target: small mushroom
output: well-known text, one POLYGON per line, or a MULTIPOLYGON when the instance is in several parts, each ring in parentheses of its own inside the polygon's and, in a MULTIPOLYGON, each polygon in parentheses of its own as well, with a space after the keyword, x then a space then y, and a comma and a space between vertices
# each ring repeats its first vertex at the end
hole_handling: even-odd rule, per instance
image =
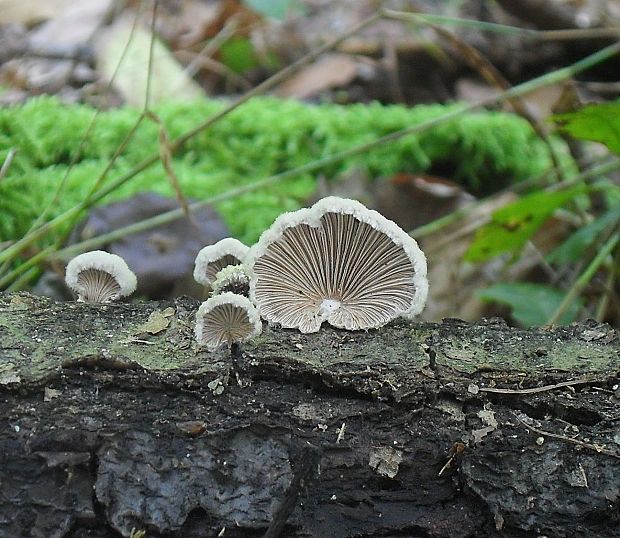
POLYGON ((226 292, 230 292, 248 297, 249 291, 249 285, 250 275, 245 265, 239 264, 237 265, 229 265, 220 270, 216 275, 216 277, 211 286, 213 295, 218 295, 226 292))
POLYGON ((78 302, 107 303, 129 295, 135 291, 137 283, 136 277, 121 257, 104 251, 92 251, 78 255, 69 262, 66 268, 65 283, 78 294, 78 302))
POLYGON ((262 324, 257 310, 248 298, 229 292, 214 296, 201 304, 196 315, 195 336, 198 343, 207 347, 210 352, 225 344, 232 345, 246 341, 262 333, 262 324))
POLYGON ((303 333, 317 332, 324 320, 336 327, 351 330, 377 328, 400 316, 413 317, 423 310, 428 291, 426 259, 415 240, 394 223, 375 211, 368 209, 357 201, 335 197, 321 199, 312 207, 281 215, 252 248, 246 261, 250 274, 250 297, 265 320, 289 328, 297 328, 303 333))
POLYGON ((206 287, 212 287, 214 281, 218 272, 225 267, 231 265, 237 265, 244 262, 246 256, 249 250, 248 247, 236 239, 230 237, 221 240, 214 244, 206 246, 200 250, 195 260, 194 279, 199 283, 206 287))

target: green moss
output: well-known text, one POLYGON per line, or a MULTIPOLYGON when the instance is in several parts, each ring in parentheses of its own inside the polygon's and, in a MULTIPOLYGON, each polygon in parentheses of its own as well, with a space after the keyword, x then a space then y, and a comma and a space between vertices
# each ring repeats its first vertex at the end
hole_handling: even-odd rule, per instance
MULTIPOLYGON (((311 105, 263 97, 253 99, 187 143, 174 157, 173 165, 186 195, 199 200, 376 139, 386 134, 439 117, 461 105, 435 105, 410 108, 377 104, 341 106, 331 104, 311 105)), ((0 183, 0 240, 20 238, 49 201, 73 159, 77 162, 70 170, 62 197, 48 217, 54 217, 82 200, 139 117, 139 112, 128 107, 98 114, 94 123, 95 110, 85 105, 65 106, 52 97, 32 99, 24 106, 0 109, 0 163, 12 147, 19 150, 8 174, 0 183)), ((482 111, 447 122, 417 135, 409 136, 327 167, 320 173, 331 178, 354 167, 362 167, 373 177, 405 172, 443 171, 475 192, 489 192, 509 183, 542 173, 552 165, 547 149, 523 119, 506 113, 482 111)), ((306 174, 221 203, 218 208, 235 236, 251 244, 281 211, 297 209, 314 190, 314 176, 306 174)), ((155 109, 172 138, 183 134, 220 109, 224 104, 213 99, 192 103, 171 103, 155 109)), ((109 173, 108 179, 115 178, 158 151, 158 126, 150 120, 144 120, 109 173)), ((172 196, 173 190, 161 165, 154 165, 135 177, 101 202, 120 199, 139 191, 148 190, 172 196)), ((557 141, 558 148, 566 162, 571 162, 566 149, 557 141)))

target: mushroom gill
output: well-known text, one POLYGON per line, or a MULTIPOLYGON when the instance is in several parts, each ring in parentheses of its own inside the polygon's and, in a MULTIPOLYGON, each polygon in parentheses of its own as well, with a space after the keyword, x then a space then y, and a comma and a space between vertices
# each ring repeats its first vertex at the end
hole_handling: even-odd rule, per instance
POLYGON ((207 347, 210 352, 225 344, 241 343, 261 333, 262 325, 257 311, 253 304, 245 297, 230 292, 226 292, 219 295, 214 296, 201 304, 196 315, 195 336, 198 343, 207 347))
POLYGON ((121 297, 129 295, 135 291, 137 283, 135 275, 121 257, 104 251, 90 251, 77 256, 67 264, 65 280, 67 284, 78 296, 78 301, 106 303, 116 300, 121 297))
POLYGON ((217 277, 217 273, 227 266, 241 264, 244 260, 250 248, 236 239, 232 238, 225 238, 212 245, 209 245, 200 250, 195 260, 194 279, 204 286, 211 286, 217 277))
POLYGON ((415 241, 393 222, 353 200, 330 197, 318 202, 311 208, 281 215, 252 248, 247 261, 251 273, 250 296, 257 306, 263 318, 287 328, 296 328, 305 333, 318 331, 324 320, 336 327, 352 330, 367 329, 382 326, 400 315, 411 316, 418 314, 424 306, 428 289, 425 257, 415 241))

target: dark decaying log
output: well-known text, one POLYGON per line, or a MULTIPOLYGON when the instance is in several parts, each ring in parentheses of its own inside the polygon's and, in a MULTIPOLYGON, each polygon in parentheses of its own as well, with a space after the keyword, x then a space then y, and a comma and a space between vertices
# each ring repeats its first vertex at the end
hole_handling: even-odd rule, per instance
POLYGON ((271 328, 241 351, 209 354, 195 347, 191 333, 197 301, 183 298, 173 303, 124 304, 107 306, 57 302, 24 294, 0 296, 0 537, 147 537, 267 536, 328 538, 390 536, 433 537, 620 536, 619 340, 613 329, 591 322, 554 329, 516 330, 494 319, 472 324, 450 319, 441 324, 396 322, 379 330, 353 333, 327 328, 312 336, 271 328))

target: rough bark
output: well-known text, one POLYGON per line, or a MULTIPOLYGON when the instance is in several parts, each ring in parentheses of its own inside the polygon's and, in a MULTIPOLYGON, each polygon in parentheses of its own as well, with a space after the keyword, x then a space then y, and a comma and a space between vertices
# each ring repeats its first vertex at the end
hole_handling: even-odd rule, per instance
POLYGON ((492 319, 473 324, 448 319, 441 324, 396 322, 379 330, 355 333, 326 328, 313 336, 271 328, 241 351, 209 354, 194 346, 192 334, 195 300, 106 306, 56 302, 23 294, 0 296, 0 537, 110 537, 146 531, 146 537, 275 536, 328 538, 386 536, 439 537, 620 536, 619 340, 612 328, 591 322, 553 329, 516 330, 492 319))

